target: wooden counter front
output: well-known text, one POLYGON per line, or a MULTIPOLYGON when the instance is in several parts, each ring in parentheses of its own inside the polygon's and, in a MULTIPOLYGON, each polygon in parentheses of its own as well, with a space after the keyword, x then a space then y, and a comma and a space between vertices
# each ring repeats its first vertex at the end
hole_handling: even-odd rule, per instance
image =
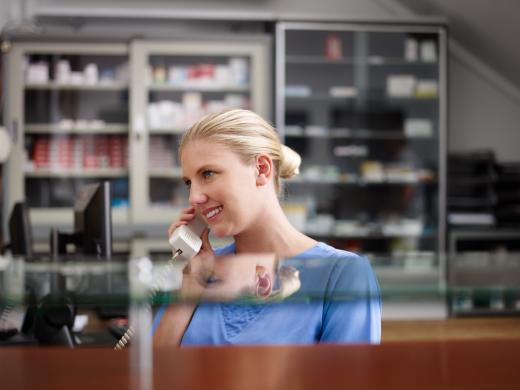
MULTIPOLYGON (((178 349, 158 349, 154 351, 153 389, 262 389, 311 389, 315 390, 346 389, 442 389, 520 389, 520 340, 464 341, 404 342, 388 342, 378 346, 359 345, 343 346, 335 345, 263 347, 194 347, 178 349)), ((131 369, 129 351, 117 352, 107 349, 79 349, 0 347, 0 388, 5 389, 80 389, 98 390, 105 389, 144 388, 135 371, 131 369)))

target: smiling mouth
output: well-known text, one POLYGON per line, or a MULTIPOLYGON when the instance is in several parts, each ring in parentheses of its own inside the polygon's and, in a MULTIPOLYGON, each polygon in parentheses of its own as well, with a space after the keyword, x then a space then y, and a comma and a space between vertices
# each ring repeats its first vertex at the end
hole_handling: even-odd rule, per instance
POLYGON ((211 219, 220 213, 223 209, 223 207, 221 206, 218 207, 211 210, 205 214, 207 220, 209 220, 211 219))

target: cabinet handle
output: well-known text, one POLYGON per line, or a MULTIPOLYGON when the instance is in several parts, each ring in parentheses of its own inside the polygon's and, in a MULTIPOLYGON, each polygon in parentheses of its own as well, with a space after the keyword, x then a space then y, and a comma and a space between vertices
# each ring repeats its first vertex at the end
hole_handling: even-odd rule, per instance
POLYGON ((136 115, 136 116, 133 128, 133 133, 135 134, 135 138, 138 142, 145 130, 145 125, 144 116, 141 114, 136 115))
POLYGON ((18 120, 16 119, 14 119, 9 130, 11 137, 13 145, 14 145, 17 143, 19 136, 19 129, 18 120))

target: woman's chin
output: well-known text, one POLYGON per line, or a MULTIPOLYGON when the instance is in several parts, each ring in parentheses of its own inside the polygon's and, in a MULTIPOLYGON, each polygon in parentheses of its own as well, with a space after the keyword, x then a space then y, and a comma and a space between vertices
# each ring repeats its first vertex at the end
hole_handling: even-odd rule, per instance
POLYGON ((226 226, 222 225, 216 225, 214 226, 210 226, 210 230, 212 235, 219 238, 231 237, 236 235, 236 229, 229 225, 226 226))
POLYGON ((210 227, 211 233, 213 236, 221 238, 224 237, 229 236, 228 230, 224 228, 218 227, 210 227))

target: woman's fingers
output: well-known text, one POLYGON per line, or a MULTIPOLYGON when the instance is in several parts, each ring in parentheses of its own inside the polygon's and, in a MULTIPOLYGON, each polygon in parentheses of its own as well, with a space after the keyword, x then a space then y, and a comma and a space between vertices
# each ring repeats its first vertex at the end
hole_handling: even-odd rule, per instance
POLYGON ((180 216, 169 226, 168 231, 168 237, 170 237, 173 233, 179 226, 186 225, 190 222, 195 218, 195 210, 192 206, 187 208, 183 209, 180 216))

